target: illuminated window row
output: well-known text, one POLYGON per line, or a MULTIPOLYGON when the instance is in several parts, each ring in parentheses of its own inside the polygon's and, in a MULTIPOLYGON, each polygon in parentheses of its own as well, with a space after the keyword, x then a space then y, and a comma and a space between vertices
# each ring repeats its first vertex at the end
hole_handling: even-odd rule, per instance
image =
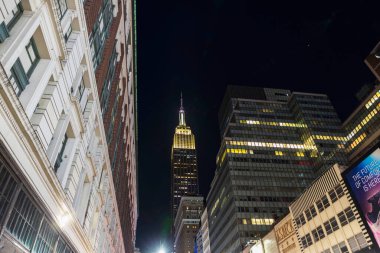
POLYGON ((255 142, 239 141, 227 141, 226 143, 230 145, 246 146, 261 147, 279 148, 298 149, 306 149, 310 150, 311 149, 315 149, 314 147, 306 145, 300 144, 280 143, 259 142, 255 142))
POLYGON ((364 132, 363 134, 362 134, 356 139, 355 140, 352 144, 351 142, 350 148, 352 149, 354 148, 365 139, 366 135, 364 132))
POLYGON ((359 123, 351 132, 347 137, 348 141, 349 140, 363 128, 361 127, 364 127, 378 112, 379 111, 375 108, 359 123))
MULTIPOLYGON (((305 156, 304 152, 297 152, 294 154, 298 157, 304 157, 305 156)), ((275 151, 275 155, 278 156, 283 156, 284 154, 284 152, 282 151, 275 151)))
POLYGON ((313 139, 324 140, 331 140, 342 141, 346 141, 346 137, 338 136, 334 136, 318 135, 312 135, 313 139))
POLYGON ((380 97, 380 90, 378 91, 377 91, 375 95, 369 100, 365 106, 368 110, 380 97))
POLYGON ((256 225, 272 225, 274 223, 274 219, 270 218, 256 218, 246 219, 244 218, 240 221, 245 225, 249 224, 256 225))
POLYGON ((241 125, 242 124, 259 125, 277 126, 290 127, 305 128, 308 126, 305 124, 294 123, 284 122, 270 122, 266 121, 248 120, 240 120, 241 125))

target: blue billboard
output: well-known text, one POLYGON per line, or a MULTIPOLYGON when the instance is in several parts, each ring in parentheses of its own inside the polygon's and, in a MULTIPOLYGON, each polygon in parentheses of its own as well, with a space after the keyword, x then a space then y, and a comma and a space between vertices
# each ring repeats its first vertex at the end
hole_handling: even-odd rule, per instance
POLYGON ((345 172, 343 176, 348 186, 357 205, 358 210, 361 212, 363 220, 372 233, 373 237, 376 241, 378 246, 380 246, 380 218, 379 220, 380 209, 380 149, 378 148, 366 157, 362 161, 345 172))

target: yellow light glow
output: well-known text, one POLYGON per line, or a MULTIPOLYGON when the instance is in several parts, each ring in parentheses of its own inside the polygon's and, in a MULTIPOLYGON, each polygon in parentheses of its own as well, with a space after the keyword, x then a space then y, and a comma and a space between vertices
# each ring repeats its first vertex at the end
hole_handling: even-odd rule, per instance
POLYGON ((301 144, 287 143, 279 143, 259 142, 239 141, 227 141, 227 144, 231 145, 240 146, 260 147, 278 148, 297 149, 302 149, 311 150, 316 149, 312 146, 305 145, 301 144))
POLYGON ((286 122, 271 122, 267 121, 249 120, 240 120, 241 125, 242 124, 259 125, 277 126, 288 127, 305 128, 308 126, 305 124, 296 123, 286 122))
MULTIPOLYGON (((353 129, 347 137, 347 140, 349 140, 355 136, 362 128, 363 127, 379 112, 378 109, 375 108, 370 112, 368 114, 357 126, 353 129)), ((380 106, 380 103, 379 104, 380 106)))
POLYGON ((195 149, 195 140, 194 136, 191 131, 190 127, 179 125, 181 126, 177 126, 175 131, 173 143, 173 148, 176 149, 195 149))
POLYGON ((375 95, 366 103, 365 107, 368 109, 380 98, 380 90, 378 91, 377 91, 375 95))
POLYGON ((251 218, 251 223, 254 225, 272 225, 274 223, 274 219, 270 218, 251 218))

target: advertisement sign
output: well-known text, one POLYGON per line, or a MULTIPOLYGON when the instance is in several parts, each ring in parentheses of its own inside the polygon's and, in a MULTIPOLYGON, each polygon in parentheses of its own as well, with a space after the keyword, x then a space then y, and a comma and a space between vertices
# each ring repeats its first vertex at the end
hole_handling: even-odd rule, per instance
POLYGON ((380 200, 380 150, 378 147, 376 150, 366 157, 358 164, 345 172, 343 176, 347 185, 351 192, 353 197, 357 204, 357 209, 361 212, 363 219, 373 236, 377 243, 377 246, 380 246, 380 200))

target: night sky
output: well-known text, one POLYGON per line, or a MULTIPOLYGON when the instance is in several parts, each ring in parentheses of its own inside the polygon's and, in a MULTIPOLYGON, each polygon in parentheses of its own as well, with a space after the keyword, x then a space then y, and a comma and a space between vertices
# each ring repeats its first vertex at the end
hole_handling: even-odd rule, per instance
POLYGON ((170 152, 174 130, 178 122, 178 115, 180 92, 183 92, 187 123, 191 126, 196 138, 201 194, 206 198, 215 168, 215 161, 220 142, 217 113, 227 84, 281 88, 298 91, 324 93, 329 95, 343 122, 358 104, 355 94, 363 84, 372 83, 375 79, 363 61, 380 39, 380 7, 378 1, 355 1, 354 5, 345 1, 317 1, 313 4, 308 1, 291 5, 290 1, 279 2, 247 0, 137 0, 138 85, 138 139, 139 215, 137 233, 137 246, 145 253, 156 252, 160 241, 168 246, 170 202, 170 152))

